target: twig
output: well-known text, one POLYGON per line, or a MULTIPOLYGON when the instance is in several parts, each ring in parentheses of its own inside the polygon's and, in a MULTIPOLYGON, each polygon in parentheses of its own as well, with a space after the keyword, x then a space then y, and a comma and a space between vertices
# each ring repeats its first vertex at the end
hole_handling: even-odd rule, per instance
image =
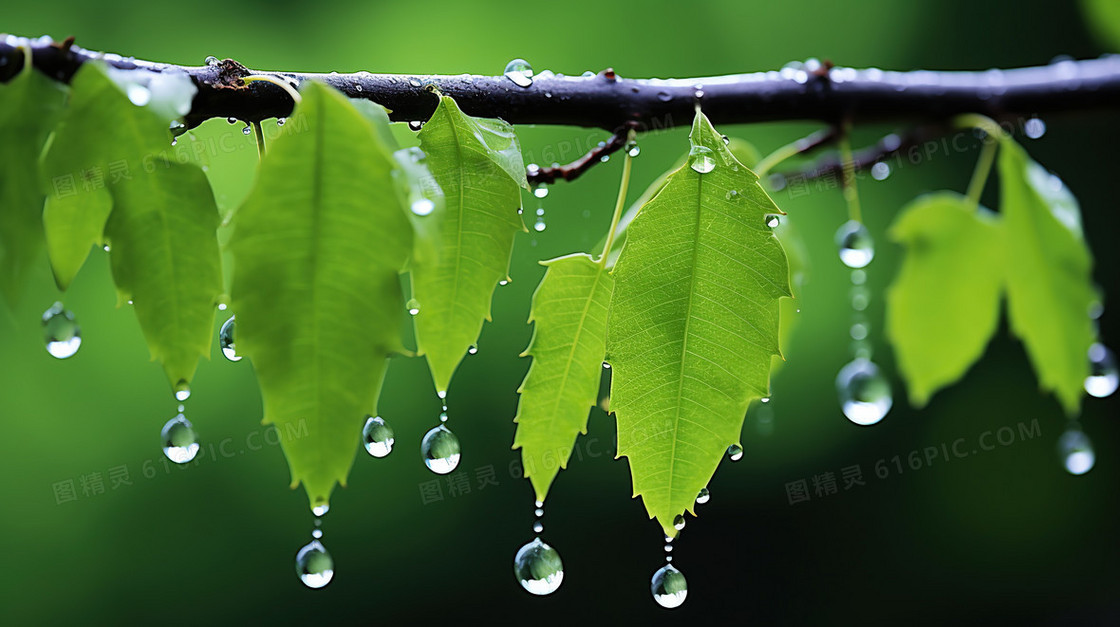
POLYGON ((609 139, 600 143, 583 156, 566 165, 555 165, 547 167, 540 167, 535 164, 530 164, 527 168, 527 177, 530 184, 540 185, 553 183, 557 180, 572 181, 598 163, 625 146, 631 133, 637 129, 637 124, 629 123, 615 130, 609 139))

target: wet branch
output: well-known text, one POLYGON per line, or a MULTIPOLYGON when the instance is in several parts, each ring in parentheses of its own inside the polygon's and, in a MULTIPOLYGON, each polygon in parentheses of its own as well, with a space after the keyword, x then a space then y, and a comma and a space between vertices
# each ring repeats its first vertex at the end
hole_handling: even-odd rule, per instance
MULTIPOLYGON (((290 115, 293 104, 289 95, 278 86, 263 81, 244 84, 240 78, 254 74, 271 74, 296 84, 309 80, 323 81, 352 97, 369 99, 391 109, 390 118, 397 121, 426 121, 438 101, 424 86, 431 84, 454 98, 465 112, 476 116, 501 118, 515 124, 551 124, 601 128, 615 133, 608 142, 567 166, 540 168, 530 175, 536 183, 573 179, 622 145, 627 128, 645 132, 691 124, 696 101, 714 123, 725 124, 804 120, 817 120, 836 127, 843 119, 858 123, 904 121, 922 133, 921 142, 929 132, 947 132, 949 119, 963 113, 979 113, 1000 121, 1020 116, 1120 109, 1120 56, 1080 61, 1062 61, 1044 66, 979 72, 889 71, 814 65, 789 66, 777 71, 686 79, 627 79, 608 69, 595 75, 574 77, 540 73, 525 87, 504 76, 305 73, 256 71, 229 59, 200 66, 184 66, 140 60, 86 50, 74 45, 72 39, 60 43, 44 39, 31 41, 34 67, 57 80, 68 82, 83 63, 98 59, 119 69, 140 72, 185 71, 199 88, 185 121, 190 128, 210 118, 235 118, 249 122, 290 115)), ((18 38, 5 36, 0 39, 0 81, 8 81, 24 64, 18 38)), ((908 145, 905 135, 897 147, 878 145, 856 155, 857 163, 862 168, 908 145)), ((834 138, 823 135, 806 147, 813 150, 834 138)), ((838 166, 826 161, 825 172, 838 166)))

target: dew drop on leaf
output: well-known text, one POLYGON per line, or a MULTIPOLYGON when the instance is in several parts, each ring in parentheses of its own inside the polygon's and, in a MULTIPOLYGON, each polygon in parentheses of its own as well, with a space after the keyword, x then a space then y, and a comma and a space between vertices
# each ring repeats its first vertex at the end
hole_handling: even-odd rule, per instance
POLYGON ((420 131, 423 125, 423 122, 419 120, 414 120, 408 122, 409 129, 413 131, 420 131))
POLYGON ((329 504, 322 500, 320 500, 311 508, 314 516, 318 518, 324 516, 329 512, 330 508, 329 504))
POLYGON ((651 580, 651 592, 654 599, 661 607, 669 609, 676 608, 683 604, 687 596, 687 585, 684 575, 677 569, 669 564, 667 564, 655 572, 651 580))
POLYGON ((199 451, 200 446, 192 424, 187 420, 184 414, 179 413, 168 421, 164 426, 161 433, 163 444, 162 450, 166 457, 171 461, 178 464, 184 464, 193 460, 199 451))
POLYGON ((766 215, 766 221, 765 223, 767 227, 772 229, 777 227, 780 223, 780 219, 778 215, 774 214, 766 215))
POLYGON ((883 419, 892 407, 892 396, 889 383, 874 363, 864 358, 856 358, 841 369, 836 378, 836 388, 843 413, 849 420, 858 425, 872 425, 883 419))
POLYGON ((533 83, 533 70, 529 63, 523 59, 518 58, 510 61, 506 66, 504 73, 505 77, 509 79, 517 85, 524 88, 530 87, 533 83))
POLYGON ((633 140, 631 140, 626 143, 625 149, 628 155, 633 158, 640 155, 641 149, 637 142, 633 140))
POLYGON ((236 323, 235 322, 235 316, 231 316, 221 327, 219 333, 219 344, 223 354, 228 361, 235 362, 239 361, 243 358, 236 353, 235 340, 234 336, 236 323))
POLYGON ((460 444, 458 438, 445 425, 441 424, 427 432, 421 441, 421 452, 425 465, 433 472, 437 474, 447 474, 455 470, 460 460, 460 444))
POLYGON ((835 240, 841 261, 850 268, 862 268, 869 264, 874 256, 874 245, 870 233, 862 223, 854 220, 850 220, 841 226, 836 233, 835 240))
POLYGON ((314 540, 299 550, 296 557, 296 571, 302 583, 310 588, 317 589, 326 586, 333 577, 333 561, 330 555, 318 540, 314 540))
POLYGON ((180 402, 186 401, 191 396, 191 391, 188 383, 184 380, 179 380, 174 387, 174 398, 180 402))
POLYGON ((56 302, 42 314, 42 323, 46 350, 55 358, 64 359, 73 356, 79 349, 81 342, 80 328, 73 313, 65 309, 61 302, 56 302))
POLYGON ((1112 351, 1102 344, 1096 342, 1088 349, 1090 372, 1084 382, 1084 387, 1087 393, 1098 398, 1104 398, 1114 393, 1120 383, 1120 376, 1118 372, 1116 358, 1112 351))
POLYGON ((728 448, 726 453, 729 459, 734 462, 739 461, 743 456, 744 452, 741 446, 737 444, 731 444, 728 448))
POLYGON ((538 538, 533 539, 518 550, 514 560, 514 572, 518 581, 525 590, 535 595, 547 595, 557 590, 563 581, 564 574, 562 561, 556 550, 538 538))
POLYGON ((697 172, 703 174, 709 173, 715 169, 716 163, 714 155, 711 149, 701 145, 695 145, 690 149, 689 158, 689 164, 692 169, 697 172))
POLYGON ((411 299, 405 304, 409 314, 415 316, 420 312, 420 303, 415 299, 411 299))
POLYGON ((686 524, 686 521, 683 515, 677 515, 673 521, 673 528, 679 531, 683 530, 686 524))
POLYGON ((1070 474, 1081 475, 1090 471, 1095 463, 1095 454, 1089 439, 1081 430, 1075 427, 1071 427, 1061 435, 1058 441, 1058 451, 1064 467, 1070 474))
POLYGON ((368 416, 362 431, 363 444, 368 454, 377 458, 386 457, 392 450, 395 440, 393 431, 387 422, 379 416, 368 416))
POLYGON ((710 493, 708 488, 704 486, 699 492, 696 499, 696 504, 705 504, 709 502, 710 498, 710 493))

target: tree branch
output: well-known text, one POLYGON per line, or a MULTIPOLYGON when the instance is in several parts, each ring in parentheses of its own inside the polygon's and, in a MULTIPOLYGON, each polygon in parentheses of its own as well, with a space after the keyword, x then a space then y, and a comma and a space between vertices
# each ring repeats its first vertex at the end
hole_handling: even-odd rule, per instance
MULTIPOLYGON (((834 125, 846 116, 856 122, 904 120, 919 121, 944 120, 967 111, 995 118, 1120 107, 1120 56, 1081 61, 1062 61, 1046 66, 979 72, 889 71, 821 66, 787 67, 777 71, 688 79, 625 79, 608 70, 593 76, 538 75, 527 88, 504 76, 351 74, 325 74, 251 71, 233 60, 192 67, 145 61, 85 50, 66 42, 32 40, 34 66, 51 77, 67 82, 82 64, 98 58, 119 69, 147 72, 185 71, 200 89, 185 120, 190 127, 210 118, 236 118, 249 122, 290 115, 293 103, 283 89, 267 83, 241 84, 239 79, 252 73, 272 74, 298 82, 313 80, 325 82, 350 96, 370 99, 390 109, 393 121, 426 120, 436 107, 436 98, 422 87, 431 82, 443 93, 454 97, 465 111, 475 116, 498 117, 515 124, 562 124, 615 130, 629 123, 644 131, 690 124, 698 95, 705 113, 716 123, 748 123, 789 120, 820 120, 834 125)), ((17 37, 6 36, 0 43, 0 81, 9 80, 24 64, 17 37)))

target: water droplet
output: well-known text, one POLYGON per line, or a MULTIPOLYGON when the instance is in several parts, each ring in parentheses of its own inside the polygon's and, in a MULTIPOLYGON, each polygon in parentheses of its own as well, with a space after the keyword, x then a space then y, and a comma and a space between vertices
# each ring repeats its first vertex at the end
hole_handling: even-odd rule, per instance
POLYGON ((508 279, 504 279, 499 281, 499 286, 505 286, 509 284, 509 280, 508 279))
POLYGON ((727 451, 727 455, 730 460, 734 462, 739 461, 743 456, 744 452, 741 446, 737 444, 733 444, 728 447, 727 451))
POLYGON ((869 303, 869 291, 865 286, 857 285, 852 287, 850 294, 850 299, 852 308, 857 311, 865 311, 869 303))
POLYGON ((605 369, 611 369, 611 365, 607 362, 605 360, 602 364, 602 367, 605 369))
POLYGON ((1091 470, 1095 464, 1095 454, 1090 440, 1081 430, 1075 427, 1071 427, 1061 435, 1058 441, 1058 451, 1066 470, 1070 473, 1076 475, 1082 475, 1091 470))
POLYGON ((839 255, 842 262, 850 268, 862 268, 869 264, 874 256, 874 245, 870 233, 864 225, 857 221, 851 220, 842 225, 835 234, 835 242, 839 249, 839 255))
POLYGON ((1024 125, 1024 134, 1031 139, 1038 139, 1044 136, 1047 130, 1045 122, 1038 118, 1030 118, 1024 125))
POLYGON ((210 66, 215 66, 219 64, 219 59, 214 56, 207 56, 205 59, 205 65, 210 66))
POLYGON ((536 595, 545 595, 550 594, 558 589, 562 582, 564 574, 562 562, 558 552, 539 538, 536 538, 520 548, 517 553, 514 560, 514 572, 517 579, 523 588, 530 593, 536 595))
POLYGON ((329 504, 321 500, 319 500, 311 509, 314 516, 320 518, 325 515, 329 512, 330 508, 329 504))
POLYGON ((395 440, 393 431, 386 421, 378 416, 368 416, 362 431, 363 442, 366 450, 372 457, 383 458, 391 452, 395 440))
POLYGON ((166 457, 171 461, 178 464, 184 464, 193 460, 197 454, 200 448, 193 426, 181 412, 168 421, 164 426, 161 432, 161 436, 163 443, 162 449, 166 457))
POLYGON ((62 302, 56 302, 42 314, 42 324, 46 349, 54 358, 63 359, 73 356, 79 349, 81 342, 80 328, 73 313, 63 308, 62 302))
POLYGON ((874 363, 864 358, 857 358, 843 367, 838 374, 836 380, 836 387, 843 412, 848 419, 858 425, 872 425, 883 419, 892 407, 892 396, 889 383, 874 363))
POLYGON ((479 348, 475 345, 471 345, 468 349, 468 354, 472 355, 477 354, 479 348))
POLYGON ((361 84, 355 82, 354 86, 354 90, 358 92, 362 92, 363 88, 361 84))
POLYGON ((850 274, 850 280, 853 285, 862 285, 866 282, 867 276, 865 271, 861 269, 854 269, 850 274))
POLYGON ((871 169, 872 178, 878 181, 882 181, 888 178, 891 173, 891 169, 888 163, 882 162, 876 162, 871 169))
POLYGON ((437 397, 442 400, 447 398, 447 391, 445 390, 437 390, 437 397))
POLYGON ((544 231, 548 227, 543 217, 538 217, 535 222, 533 227, 535 231, 540 232, 544 231))
POLYGON ((672 98, 671 94, 665 91, 660 91, 657 95, 658 99, 663 102, 669 102, 672 98))
POLYGON ((628 155, 633 158, 639 156, 641 151, 640 147, 636 141, 631 140, 626 143, 625 149, 628 155))
POLYGON ((415 87, 420 87, 423 85, 422 81, 417 78, 411 78, 409 81, 410 86, 415 87))
POLYGON ((107 253, 111 252, 111 248, 110 244, 107 243, 103 245, 103 250, 107 253))
POLYGON ((226 359, 232 362, 240 361, 243 357, 236 353, 234 333, 235 333, 235 316, 231 316, 221 327, 219 333, 219 342, 222 352, 226 359))
POLYGON ((420 312, 420 303, 415 299, 411 299, 405 304, 409 314, 415 316, 420 312))
POLYGON ((544 515, 544 511, 542 507, 538 506, 534 511, 534 515, 537 517, 541 517, 544 515))
POLYGON ((446 407, 444 407, 444 411, 441 411, 441 412, 438 417, 441 423, 446 422, 448 419, 448 415, 446 411, 446 407))
POLYGON ((713 152, 707 147, 700 145, 693 145, 689 154, 689 164, 692 169, 697 172, 703 174, 709 173, 715 168, 716 164, 713 152))
POLYGON ((416 120, 408 122, 409 129, 413 131, 420 131, 423 125, 423 122, 419 120, 416 120))
POLYGON ((545 215, 545 211, 543 207, 541 207, 535 210, 537 211, 535 212, 537 216, 543 216, 545 215))
POLYGON ((191 396, 191 391, 188 383, 184 380, 179 380, 174 387, 174 396, 176 400, 182 402, 187 400, 191 396))
POLYGON ((534 532, 538 534, 542 533, 544 528, 542 523, 539 521, 535 521, 533 527, 534 532))
POLYGON ((321 539, 323 536, 323 531, 320 529, 314 529, 312 532, 312 537, 316 539, 321 539))
POLYGON ((730 200, 735 199, 739 197, 739 192, 733 189, 729 190, 725 193, 725 199, 730 200))
POLYGON ((278 118, 277 121, 277 126, 284 126, 286 122, 286 118, 278 118))
POLYGON ((686 521, 683 515, 677 515, 673 521, 673 528, 679 531, 683 529, 686 525, 686 521))
POLYGON ((518 86, 525 88, 532 86, 533 82, 533 71, 529 63, 523 59, 518 58, 510 61, 505 68, 504 75, 518 86))
POLYGON ((137 106, 145 106, 151 101, 151 92, 148 88, 138 84, 129 84, 126 91, 127 96, 132 103, 137 106))
POLYGON ((600 157, 600 162, 604 163, 609 162, 610 158, 610 155, 606 154, 605 154, 600 157))
POLYGON ((667 564, 655 572, 651 580, 651 592, 655 601, 662 607, 669 609, 677 608, 684 603, 687 595, 687 585, 684 575, 677 569, 669 564, 667 564))
POLYGON ((242 130, 243 135, 249 136, 252 132, 252 128, 248 125, 246 125, 242 130))
POLYGON ((232 125, 238 122, 236 117, 228 117, 227 120, 228 124, 232 125))
POLYGON ((867 338, 869 330, 867 324, 861 322, 857 322, 852 325, 849 330, 851 338, 854 340, 860 341, 867 338))
POLYGON ((1084 387, 1087 393, 1098 398, 1107 397, 1114 393, 1120 383, 1120 375, 1117 368, 1117 362, 1114 353, 1101 343, 1094 343, 1089 349, 1090 375, 1084 380, 1084 387))
POLYGON ((177 144, 178 139, 177 138, 173 138, 171 142, 171 146, 176 146, 177 144))
POLYGON ((694 92, 694 98, 697 100, 701 100, 704 96, 705 95, 703 90, 701 89, 696 89, 694 92))
POLYGON ((315 589, 321 588, 327 585, 333 577, 333 561, 330 555, 320 542, 316 539, 300 549, 296 557, 296 571, 300 579, 307 587, 315 589))
POLYGON ((460 444, 458 439, 445 425, 441 424, 427 432, 423 438, 421 445, 421 453, 425 464, 433 472, 440 474, 447 474, 456 469, 460 459, 460 444))
POLYGON ((709 502, 710 498, 709 488, 705 487, 700 490, 696 499, 696 504, 705 504, 709 502))
POLYGON ((545 185, 541 184, 543 185, 538 185, 533 188, 533 195, 537 198, 544 198, 548 196, 549 192, 549 188, 545 185))
POLYGON ((766 216, 766 226, 772 229, 777 227, 780 223, 780 219, 778 215, 771 214, 766 216))
POLYGON ((225 311, 228 307, 226 303, 219 303, 216 308, 220 311, 225 311))
POLYGON ((435 203, 430 199, 421 197, 415 200, 411 203, 411 210, 415 215, 422 216, 426 216, 432 213, 435 208, 435 203))

